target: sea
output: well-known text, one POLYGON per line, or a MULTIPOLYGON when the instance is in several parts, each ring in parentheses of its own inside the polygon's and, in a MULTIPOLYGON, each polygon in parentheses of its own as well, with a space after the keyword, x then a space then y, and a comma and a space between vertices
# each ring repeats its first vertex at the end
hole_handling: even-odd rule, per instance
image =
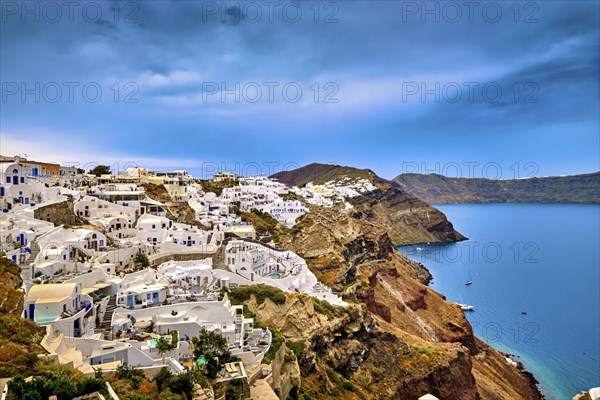
POLYGON ((459 205, 438 205, 459 232, 468 237, 467 241, 449 244, 428 244, 398 247, 402 253, 427 267, 433 276, 431 287, 446 296, 448 300, 475 306, 474 312, 465 312, 476 335, 497 349, 510 354, 539 380, 541 389, 548 400, 569 400, 577 393, 600 385, 600 205, 522 204, 463 204, 459 205))

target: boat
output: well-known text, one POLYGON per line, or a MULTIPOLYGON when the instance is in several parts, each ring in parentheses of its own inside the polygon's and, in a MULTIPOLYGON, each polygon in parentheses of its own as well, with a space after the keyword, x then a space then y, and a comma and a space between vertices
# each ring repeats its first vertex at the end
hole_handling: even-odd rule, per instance
POLYGON ((471 272, 469 269, 469 281, 468 279, 465 283, 466 286, 467 284, 467 286, 472 284, 473 283, 472 281, 471 272))
POLYGON ((475 309, 475 307, 471 305, 469 305, 462 303, 455 303, 459 305, 462 311, 474 311, 475 309))
POLYGON ((523 315, 527 315, 527 312, 523 311, 520 313, 523 315))
POLYGON ((420 247, 416 247, 417 252, 418 251, 422 251, 424 249, 420 247))

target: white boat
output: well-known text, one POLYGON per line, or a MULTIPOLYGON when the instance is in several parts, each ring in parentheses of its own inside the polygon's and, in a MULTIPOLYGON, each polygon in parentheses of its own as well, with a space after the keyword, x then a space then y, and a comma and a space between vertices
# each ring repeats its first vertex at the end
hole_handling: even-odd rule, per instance
POLYGON ((416 247, 417 252, 418 251, 422 251, 424 249, 420 247, 416 247))
POLYGON ((469 268, 469 280, 466 281, 465 285, 467 285, 467 286, 472 284, 472 281, 471 272, 469 268))
POLYGON ((475 307, 471 305, 469 305, 462 303, 455 303, 459 305, 462 311, 474 311, 475 309, 475 307))

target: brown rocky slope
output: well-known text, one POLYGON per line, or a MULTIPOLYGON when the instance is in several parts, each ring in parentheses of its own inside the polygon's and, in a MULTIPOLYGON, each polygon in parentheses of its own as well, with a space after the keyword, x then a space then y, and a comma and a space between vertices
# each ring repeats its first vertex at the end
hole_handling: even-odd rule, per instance
POLYGON ((321 183, 328 181, 338 181, 345 178, 354 179, 369 179, 378 189, 350 200, 354 208, 353 217, 365 219, 385 228, 388 233, 393 244, 398 245, 431 242, 447 242, 458 241, 466 239, 463 235, 456 231, 443 213, 420 199, 407 193, 397 183, 380 178, 370 170, 362 170, 349 167, 321 164, 312 164, 292 171, 281 172, 271 176, 290 186, 304 185, 308 182, 321 183))
POLYGON ((458 306, 445 301, 445 297, 424 285, 431 277, 426 269, 405 257, 395 249, 395 245, 428 241, 455 241, 463 238, 437 210, 404 193, 393 184, 375 178, 378 190, 353 200, 354 210, 350 212, 308 205, 311 212, 302 217, 292 230, 277 225, 272 235, 278 247, 293 250, 305 259, 318 278, 338 291, 353 305, 349 310, 319 315, 311 301, 289 298, 283 306, 267 300, 259 305, 251 301, 246 303, 258 320, 281 331, 288 341, 302 341, 304 350, 298 359, 302 374, 301 394, 306 398, 415 399, 428 392, 442 399, 513 399, 534 400, 542 397, 530 376, 507 363, 503 355, 475 337, 471 326, 458 306))
POLYGON ((19 317, 23 311, 23 297, 21 271, 19 266, 4 256, 0 256, 0 378, 9 377, 21 372, 29 371, 33 368, 37 360, 37 355, 43 351, 38 343, 43 335, 44 329, 38 328, 34 322, 19 317))

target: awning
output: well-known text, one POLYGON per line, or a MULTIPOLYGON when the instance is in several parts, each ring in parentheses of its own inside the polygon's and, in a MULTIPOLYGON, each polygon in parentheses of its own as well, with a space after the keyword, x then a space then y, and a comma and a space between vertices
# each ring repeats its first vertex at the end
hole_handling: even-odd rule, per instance
POLYGON ((83 294, 89 294, 106 288, 111 286, 111 284, 109 283, 98 283, 89 287, 83 288, 82 291, 83 294))

